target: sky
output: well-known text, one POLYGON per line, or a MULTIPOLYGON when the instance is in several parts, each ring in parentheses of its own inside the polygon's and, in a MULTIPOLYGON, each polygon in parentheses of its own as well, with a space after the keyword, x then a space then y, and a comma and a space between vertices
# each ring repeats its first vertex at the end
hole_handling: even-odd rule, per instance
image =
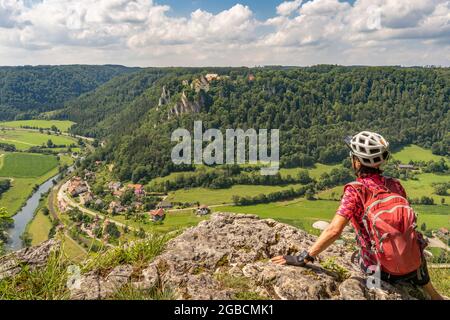
POLYGON ((450 66, 450 0, 219 0, 16 0, 0 0, 0 65, 79 64, 120 64, 130 66, 235 66, 294 65, 305 66, 319 64, 361 65, 431 65, 450 66))

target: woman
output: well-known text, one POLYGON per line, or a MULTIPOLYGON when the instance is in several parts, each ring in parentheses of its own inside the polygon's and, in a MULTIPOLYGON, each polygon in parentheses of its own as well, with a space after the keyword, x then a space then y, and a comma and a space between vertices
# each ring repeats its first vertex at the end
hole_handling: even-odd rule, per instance
MULTIPOLYGON (((274 263, 298 266, 303 266, 309 262, 314 262, 316 256, 326 249, 339 238, 345 226, 351 221, 357 235, 357 242, 360 248, 359 256, 362 271, 368 274, 373 274, 375 266, 379 268, 382 280, 392 283, 400 281, 407 281, 422 287, 432 300, 439 300, 443 299, 431 284, 425 260, 423 256, 424 243, 420 233, 411 230, 412 236, 416 241, 411 249, 410 256, 418 256, 416 260, 418 268, 406 274, 389 273, 381 262, 379 253, 382 249, 374 250, 375 244, 382 244, 375 240, 367 221, 367 207, 369 200, 373 201, 373 194, 378 195, 378 190, 384 190, 392 197, 403 199, 405 205, 409 206, 406 200, 406 193, 399 181, 391 178, 383 177, 380 166, 389 159, 389 144, 380 134, 364 131, 353 137, 346 138, 345 143, 350 149, 350 155, 353 169, 357 178, 355 182, 345 186, 341 204, 334 218, 327 229, 320 236, 312 247, 298 256, 279 256, 271 259, 274 263)), ((411 222, 415 227, 415 216, 411 222)))

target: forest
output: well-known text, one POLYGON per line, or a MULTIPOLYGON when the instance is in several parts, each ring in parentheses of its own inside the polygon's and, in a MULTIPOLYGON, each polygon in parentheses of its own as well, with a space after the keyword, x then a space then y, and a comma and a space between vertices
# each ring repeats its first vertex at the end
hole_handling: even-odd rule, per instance
POLYGON ((339 163, 349 155, 342 142, 343 137, 364 130, 377 131, 389 139, 392 149, 413 143, 433 150, 434 154, 449 155, 450 149, 449 124, 450 70, 446 68, 352 67, 321 65, 307 68, 266 68, 178 69, 144 70, 132 75, 123 76, 70 103, 60 115, 79 123, 71 129, 73 133, 89 135, 108 142, 105 148, 100 149, 90 160, 104 160, 116 163, 115 175, 122 180, 145 181, 177 171, 193 170, 187 166, 175 166, 170 159, 170 152, 174 144, 170 140, 171 132, 178 127, 192 130, 194 120, 202 120, 205 128, 280 129, 281 167, 307 167, 316 162, 327 164, 339 163), (174 116, 170 114, 171 108, 178 102, 183 91, 189 101, 198 103, 202 108, 198 113, 189 112, 174 116), (220 80, 211 81, 207 89, 193 90, 189 84, 207 73, 216 72, 221 76, 220 80), (158 103, 164 85, 171 97, 168 103, 162 106, 158 103))
POLYGON ((38 116, 40 113, 55 110, 63 107, 65 102, 69 101, 85 93, 93 90, 102 84, 121 74, 135 71, 138 69, 112 65, 98 66, 74 65, 68 65, 66 66, 33 66, 11 67, 0 67, 0 121, 7 120, 17 120, 30 119, 38 116))

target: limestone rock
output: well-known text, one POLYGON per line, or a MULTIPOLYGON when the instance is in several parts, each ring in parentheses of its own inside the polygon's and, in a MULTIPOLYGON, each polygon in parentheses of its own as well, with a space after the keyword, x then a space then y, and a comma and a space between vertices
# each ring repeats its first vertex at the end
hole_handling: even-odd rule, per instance
POLYGON ((73 300, 95 300, 108 298, 123 286, 130 282, 130 279, 133 272, 132 266, 128 265, 124 265, 115 267, 104 279, 94 271, 81 276, 79 287, 70 288, 70 298, 73 300))
POLYGON ((0 258, 0 280, 18 274, 24 265, 28 266, 32 269, 41 267, 45 265, 51 253, 60 249, 60 242, 53 239, 51 239, 36 247, 26 248, 19 251, 11 253, 0 258))
POLYGON ((227 213, 216 213, 207 221, 203 221, 196 227, 191 228, 169 242, 166 250, 149 265, 147 274, 158 275, 160 283, 173 288, 178 299, 232 299, 242 295, 258 295, 268 299, 405 299, 412 297, 401 293, 396 288, 383 283, 383 289, 369 290, 365 284, 366 280, 357 266, 351 263, 352 252, 343 245, 333 245, 320 255, 318 263, 304 267, 278 266, 270 262, 269 258, 279 255, 298 254, 312 245, 316 237, 291 226, 268 219, 263 221, 254 215, 243 215, 227 213), (321 262, 330 258, 346 272, 349 278, 345 280, 335 271, 330 271, 321 266, 321 262))

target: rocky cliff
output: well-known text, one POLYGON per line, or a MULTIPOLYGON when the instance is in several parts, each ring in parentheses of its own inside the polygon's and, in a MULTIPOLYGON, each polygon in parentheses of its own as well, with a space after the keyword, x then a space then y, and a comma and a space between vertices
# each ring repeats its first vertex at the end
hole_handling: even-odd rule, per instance
MULTIPOLYGON (((296 267, 273 265, 269 260, 273 255, 296 254, 310 247, 315 237, 291 226, 271 220, 262 220, 253 215, 239 215, 224 213, 217 213, 212 216, 210 220, 201 222, 198 226, 189 229, 167 243, 165 250, 146 266, 120 265, 107 272, 92 271, 82 276, 78 284, 70 293, 71 299, 104 299, 112 295, 117 289, 126 284, 140 290, 163 286, 172 290, 176 299, 412 299, 410 287, 405 286, 397 288, 382 282, 382 289, 368 289, 365 284, 366 279, 350 261, 353 252, 343 245, 334 245, 321 255, 319 261, 307 267, 296 267)), ((42 249, 26 249, 36 253, 42 251, 42 258, 48 254, 51 241, 42 245, 42 249)), ((1 264, 14 260, 10 257, 0 260, 0 271, 5 269, 1 264)), ((22 259, 22 264, 36 259, 22 259)), ((38 259, 37 267, 42 264, 42 259, 38 259)), ((18 257, 24 256, 21 252, 18 257)))

